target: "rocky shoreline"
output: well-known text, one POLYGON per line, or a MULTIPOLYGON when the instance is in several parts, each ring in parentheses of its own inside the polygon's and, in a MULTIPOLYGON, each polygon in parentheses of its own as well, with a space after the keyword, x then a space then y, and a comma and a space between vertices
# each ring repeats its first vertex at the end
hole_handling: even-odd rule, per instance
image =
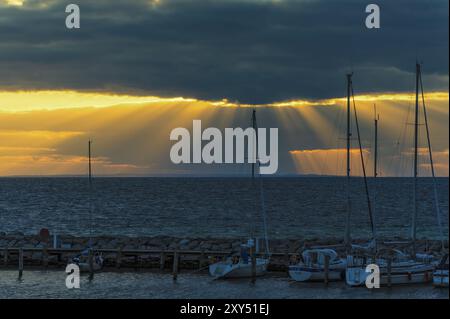
MULTIPOLYGON (((133 255, 124 255, 121 259, 121 268, 152 268, 161 267, 161 253, 178 251, 181 255, 180 268, 191 269, 200 268, 208 264, 210 258, 216 257, 210 252, 222 252, 226 255, 239 252, 241 244, 246 242, 247 238, 182 238, 166 236, 146 237, 98 236, 92 238, 92 247, 98 249, 124 251, 151 251, 155 253, 133 255), (183 252, 194 252, 200 254, 183 254, 183 252)), ((7 250, 23 248, 24 252, 24 262, 25 266, 35 265, 62 266, 74 255, 74 251, 82 250, 88 246, 89 237, 79 237, 68 235, 60 235, 55 239, 51 236, 44 238, 39 235, 24 235, 19 233, 11 234, 0 233, 0 267, 7 267, 17 265, 18 255, 7 250), (45 254, 46 249, 57 248, 68 251, 58 254, 45 254)), ((274 254, 271 260, 271 270, 286 270, 292 255, 297 254, 304 249, 319 246, 329 246, 335 248, 339 254, 344 255, 343 240, 339 238, 313 239, 271 239, 269 243, 270 251, 274 254)), ((416 247, 418 252, 439 253, 442 242, 423 238, 417 241, 416 247)), ((117 263, 117 253, 108 252, 104 254, 106 267, 114 267, 117 263)), ((399 248, 405 247, 405 238, 391 238, 379 240, 392 242, 388 247, 399 248)), ((165 268, 170 268, 170 254, 163 262, 165 268)), ((265 248, 262 239, 259 246, 261 252, 265 248)), ((354 243, 363 243, 366 241, 354 239, 354 243)), ((444 243, 448 250, 448 240, 444 243)))

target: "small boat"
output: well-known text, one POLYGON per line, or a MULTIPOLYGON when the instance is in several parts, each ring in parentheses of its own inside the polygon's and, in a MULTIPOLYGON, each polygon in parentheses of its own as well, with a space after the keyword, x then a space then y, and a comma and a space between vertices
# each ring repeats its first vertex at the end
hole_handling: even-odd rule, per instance
MULTIPOLYGON (((210 275, 214 277, 223 279, 232 278, 239 278, 252 277, 253 275, 252 262, 249 256, 249 252, 254 246, 251 239, 247 244, 241 246, 241 252, 240 256, 235 256, 227 258, 225 261, 218 262, 210 265, 209 270, 210 275)), ((255 276, 261 276, 267 272, 267 268, 269 263, 269 258, 256 258, 256 267, 255 276)))
POLYGON ((91 153, 91 145, 92 141, 90 139, 88 142, 88 171, 89 193, 89 225, 90 237, 88 247, 84 249, 81 253, 70 259, 71 263, 76 263, 79 267, 81 272, 91 272, 99 271, 103 268, 103 264, 104 260, 101 254, 97 252, 93 249, 91 244, 93 239, 91 238, 92 232, 92 205, 91 201, 92 185, 92 176, 91 153), (90 260, 90 255, 92 255, 92 266, 90 260))
POLYGON ((370 272, 366 272, 367 265, 374 264, 379 267, 380 275, 380 286, 406 284, 429 283, 432 279, 433 271, 435 267, 433 263, 425 263, 421 261, 414 260, 399 250, 393 250, 390 266, 387 257, 372 257, 351 255, 347 257, 346 282, 349 286, 364 286, 367 278, 370 272))
POLYGON ((449 286, 449 256, 447 253, 442 259, 433 274, 433 285, 436 287, 444 288, 448 288, 449 286))
MULTIPOLYGON (((296 281, 325 281, 325 279, 332 281, 343 280, 347 263, 346 259, 339 258, 335 250, 324 248, 321 249, 307 250, 302 253, 302 261, 295 265, 289 267, 289 274, 292 279, 296 281), (326 279, 326 270, 325 259, 328 259, 328 276, 326 279)), ((350 161, 351 143, 351 103, 353 95, 352 74, 347 74, 347 130, 346 134, 347 140, 346 181, 346 224, 344 237, 344 241, 347 251, 351 248, 350 228, 351 204, 351 193, 350 189, 351 171, 350 161)), ((354 114, 357 130, 362 166, 364 174, 364 179, 372 230, 375 240, 375 233, 372 215, 370 199, 368 195, 368 186, 366 178, 360 135, 356 110, 356 106, 354 104, 354 114)))
MULTIPOLYGON (((269 242, 268 241, 266 215, 262 179, 260 175, 259 179, 261 208, 262 212, 263 226, 265 245, 265 253, 263 257, 256 257, 253 262, 251 256, 255 256, 259 249, 257 244, 253 238, 249 239, 246 244, 242 244, 240 254, 239 256, 228 257, 227 259, 209 265, 209 274, 217 279, 242 278, 247 277, 262 276, 266 274, 268 265, 270 260, 269 242)), ((256 111, 253 109, 252 118, 252 127, 257 133, 256 115, 256 111)), ((255 172, 255 165, 252 163, 252 180, 254 180, 255 172)), ((258 154, 256 160, 257 165, 260 165, 258 154)), ((256 144, 256 154, 258 153, 257 142, 256 144)))
POLYGON ((310 281, 324 281, 326 276, 325 263, 326 258, 329 258, 328 275, 328 281, 335 281, 342 280, 344 277, 346 266, 346 260, 339 258, 337 252, 331 249, 312 249, 310 250, 305 250, 302 254, 302 261, 295 265, 289 266, 289 274, 292 279, 299 282, 310 281))
MULTIPOLYGON (((89 263, 89 253, 90 249, 88 248, 83 251, 78 255, 72 258, 72 263, 74 263, 78 265, 80 269, 81 272, 90 272, 91 269, 89 263)), ((92 268, 93 271, 99 271, 103 268, 103 264, 104 260, 101 254, 99 253, 93 253, 92 268)))

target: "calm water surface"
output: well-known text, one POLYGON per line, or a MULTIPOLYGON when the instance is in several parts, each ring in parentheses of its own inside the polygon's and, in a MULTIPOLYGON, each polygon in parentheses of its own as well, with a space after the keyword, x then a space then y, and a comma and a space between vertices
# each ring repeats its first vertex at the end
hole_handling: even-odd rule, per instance
POLYGON ((225 281, 215 280, 206 275, 198 274, 180 273, 177 282, 174 283, 170 274, 165 274, 148 272, 128 273, 106 272, 96 274, 93 281, 89 282, 87 277, 82 277, 79 289, 67 289, 65 285, 65 273, 61 271, 25 271, 21 282, 17 281, 17 271, 0 271, 0 298, 162 298, 202 299, 215 298, 253 298, 257 299, 286 298, 306 298, 310 299, 323 298, 341 299, 356 298, 417 298, 436 299, 449 298, 448 289, 440 289, 427 285, 408 286, 388 288, 381 288, 375 291, 370 291, 365 288, 354 288, 346 287, 344 283, 331 283, 327 289, 322 283, 298 283, 290 281, 283 273, 258 279, 254 285, 249 280, 229 280, 225 281))

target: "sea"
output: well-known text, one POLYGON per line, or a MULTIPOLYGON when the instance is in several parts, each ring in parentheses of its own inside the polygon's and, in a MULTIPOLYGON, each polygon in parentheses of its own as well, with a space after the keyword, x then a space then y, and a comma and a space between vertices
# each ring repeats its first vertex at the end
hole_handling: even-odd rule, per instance
MULTIPOLYGON (((135 237, 164 235, 182 238, 243 238, 252 230, 261 230, 266 216, 268 238, 287 239, 305 238, 312 239, 341 238, 344 233, 347 210, 347 194, 351 200, 351 233, 353 238, 370 238, 371 232, 367 197, 363 178, 352 178, 348 189, 346 179, 341 177, 270 177, 266 178, 210 177, 121 178, 112 177, 94 178, 91 187, 85 177, 17 177, 0 178, 0 233, 37 234, 42 227, 59 234, 107 236, 122 235, 135 237)), ((254 285, 245 280, 228 282, 212 281, 205 273, 181 273, 175 284, 169 274, 146 272, 123 273, 107 272, 96 275, 94 282, 82 281, 82 289, 70 292, 65 286, 65 271, 50 271, 33 270, 25 271, 21 281, 17 281, 17 271, 1 270, 0 275, 0 298, 252 298, 448 298, 448 290, 435 289, 430 286, 411 286, 379 291, 373 294, 364 289, 351 289, 340 283, 334 283, 325 289, 323 285, 291 283, 286 274, 275 274, 259 280, 254 285)), ((372 204, 374 221, 378 234, 384 237, 409 237, 413 207, 413 180, 409 178, 368 178, 369 198, 372 204)), ((434 184, 432 178, 419 178, 417 185, 417 225, 418 238, 440 239, 441 235, 448 239, 448 178, 438 178, 436 187, 440 214, 438 218, 434 193, 434 184)))

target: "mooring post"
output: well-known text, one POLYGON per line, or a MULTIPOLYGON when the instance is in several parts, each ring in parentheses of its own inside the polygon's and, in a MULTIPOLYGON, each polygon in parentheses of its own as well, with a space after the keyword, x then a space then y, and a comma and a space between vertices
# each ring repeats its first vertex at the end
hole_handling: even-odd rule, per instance
POLYGON ((5 248, 4 253, 4 262, 5 268, 8 264, 8 258, 9 252, 7 248, 5 248))
POLYGON ((256 253, 254 248, 252 245, 251 252, 251 262, 252 278, 252 282, 255 283, 256 281, 256 263, 257 263, 256 258, 256 253))
POLYGON ((393 257, 389 256, 387 267, 387 284, 390 289, 392 283, 391 281, 392 277, 391 279, 392 265, 392 258, 393 257))
POLYGON ((21 247, 19 250, 19 279, 21 279, 23 274, 23 265, 24 267, 23 260, 23 250, 21 247))
POLYGON ((328 285, 329 281, 329 266, 330 256, 326 255, 325 254, 324 265, 324 281, 325 285, 328 285))
POLYGON ((138 264, 140 260, 138 255, 137 253, 134 257, 134 267, 136 272, 139 268, 139 265, 138 264))
POLYGON ((44 268, 47 268, 48 266, 48 252, 46 244, 43 248, 42 255, 42 264, 44 268))
POLYGON ((117 250, 116 261, 116 268, 119 269, 121 268, 122 250, 122 247, 121 247, 117 250))
POLYGON ((176 281, 177 279, 179 267, 179 255, 178 251, 176 251, 174 252, 173 263, 173 280, 176 281))
POLYGON ((93 250, 91 249, 89 249, 88 261, 89 269, 89 279, 90 281, 93 280, 94 276, 94 261, 93 250))
POLYGON ((163 271, 165 267, 166 259, 166 254, 165 252, 161 252, 160 257, 160 271, 163 271))
POLYGON ((202 250, 199 258, 199 270, 202 269, 204 263, 205 255, 204 250, 202 250))

